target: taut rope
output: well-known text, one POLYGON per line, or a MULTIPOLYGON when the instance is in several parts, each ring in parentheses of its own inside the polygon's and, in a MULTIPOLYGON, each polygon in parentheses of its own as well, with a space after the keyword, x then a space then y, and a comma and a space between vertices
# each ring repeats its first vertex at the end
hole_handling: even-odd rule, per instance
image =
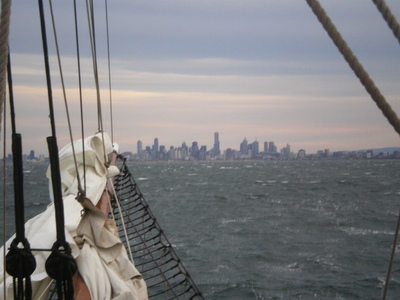
POLYGON ((97 55, 95 27, 94 16, 94 9, 93 0, 86 0, 87 15, 88 21, 90 39, 92 52, 93 68, 95 83, 96 87, 97 103, 98 126, 98 130, 102 135, 103 144, 104 160, 106 162, 109 160, 107 160, 104 142, 104 132, 103 121, 100 92, 99 77, 98 72, 97 55))
MULTIPOLYGON (((7 169, 6 163, 3 163, 2 173, 3 177, 2 183, 3 187, 3 191, 2 195, 3 199, 3 278, 6 278, 6 245, 5 247, 6 239, 6 195, 7 197, 6 190, 6 182, 7 178, 6 173, 6 167, 7 169)), ((6 160, 6 134, 7 132, 5 127, 6 121, 5 123, 6 117, 6 106, 3 111, 4 117, 3 122, 4 120, 3 133, 3 162, 7 161, 6 160)), ((4 280, 3 283, 3 298, 6 299, 6 291, 7 293, 6 284, 6 280, 4 280)))
POLYGON ((400 26, 397 21, 395 17, 392 13, 390 9, 386 4, 384 0, 372 0, 377 7, 380 12, 390 28, 400 44, 400 26))
POLYGON ((106 21, 107 41, 107 47, 108 61, 108 65, 109 93, 110 114, 111 132, 111 142, 114 143, 113 123, 112 94, 111 74, 110 57, 110 45, 109 28, 108 13, 108 9, 107 0, 105 0, 105 7, 106 21))
MULTIPOLYGON (((80 54, 79 38, 78 23, 77 11, 76 0, 74 0, 74 13, 75 35, 76 42, 77 60, 78 75, 79 93, 80 110, 81 124, 81 129, 82 149, 83 153, 85 153, 84 132, 84 123, 83 106, 82 85, 81 71, 80 54)), ((83 171, 84 189, 86 192, 86 155, 83 155, 83 171)))
POLYGON ((306 0, 309 5, 328 34, 349 65, 379 108, 398 134, 400 134, 400 121, 394 111, 376 86, 354 54, 347 44, 317 0, 306 0))
POLYGON ((14 101, 10 54, 8 57, 8 75, 9 95, 10 109, 12 128, 12 145, 13 167, 14 197, 15 225, 16 231, 16 235, 10 245, 9 251, 6 257, 6 267, 7 273, 13 277, 14 299, 32 299, 32 294, 31 275, 34 271, 36 267, 36 262, 31 250, 29 242, 25 236, 25 231, 24 222, 25 224, 24 207, 23 163, 22 154, 22 135, 16 132, 14 101))
POLYGON ((50 256, 46 259, 45 268, 49 276, 57 281, 57 290, 59 299, 72 300, 74 295, 72 280, 72 276, 76 273, 77 269, 76 263, 71 253, 71 249, 65 237, 64 226, 64 211, 62 195, 60 167, 58 153, 58 149, 54 116, 53 102, 49 63, 47 42, 45 21, 43 4, 43 0, 38 0, 42 38, 44 59, 45 66, 48 95, 49 111, 52 135, 47 138, 49 152, 51 173, 51 179, 53 190, 54 205, 55 215, 57 240, 53 245, 50 256))
POLYGON ((5 101, 6 87, 6 74, 8 58, 9 31, 10 24, 11 6, 11 0, 2 0, 1 10, 0 31, 0 125, 1 127, 1 122, 3 107, 5 101))
MULTIPOLYGON (((317 0, 306 0, 309 5, 338 49, 341 53, 374 101, 398 134, 400 134, 400 121, 396 114, 386 100, 362 66, 347 44, 329 18, 326 13, 317 0)), ((400 41, 400 28, 394 16, 393 16, 383 0, 372 0, 376 5, 396 37, 400 41)), ((400 212, 399 214, 397 224, 391 255, 389 266, 384 289, 383 299, 386 299, 387 292, 395 253, 400 229, 400 212)))
MULTIPOLYGON (((5 121, 5 108, 3 112, 3 109, 5 100, 6 88, 6 74, 8 59, 8 48, 10 20, 11 10, 11 0, 2 0, 1 6, 0 25, 0 130, 3 114, 4 112, 4 119, 5 121)), ((3 229, 3 239, 5 244, 6 228, 5 224, 6 220, 5 216, 6 214, 6 175, 6 165, 7 164, 3 163, 3 229)), ((6 134, 5 125, 4 121, 3 135, 3 162, 5 162, 6 150, 6 140, 5 138, 6 134)), ((6 254, 6 248, 3 244, 3 263, 4 261, 3 269, 3 278, 6 278, 5 258, 6 254)), ((3 297, 6 298, 6 290, 5 279, 3 288, 4 292, 3 297)))
POLYGON ((60 54, 57 34, 54 16, 53 8, 52 4, 52 0, 49 0, 50 11, 52 23, 54 37, 57 56, 59 68, 60 76, 61 83, 62 87, 64 102, 66 114, 68 127, 71 146, 72 150, 75 169, 77 174, 78 192, 78 198, 81 195, 85 195, 85 191, 82 187, 81 180, 77 163, 75 147, 72 132, 71 122, 70 117, 68 103, 67 99, 63 73, 60 54))

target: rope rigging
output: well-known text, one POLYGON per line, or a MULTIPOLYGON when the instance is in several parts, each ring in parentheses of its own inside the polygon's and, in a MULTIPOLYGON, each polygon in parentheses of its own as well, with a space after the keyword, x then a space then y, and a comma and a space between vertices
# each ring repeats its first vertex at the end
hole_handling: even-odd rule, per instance
MULTIPOLYGON (((51 249, 51 253, 45 263, 45 268, 49 276, 56 280, 58 299, 72 299, 74 294, 72 276, 77 270, 76 263, 71 254, 71 249, 66 240, 64 228, 64 213, 61 189, 60 161, 59 163, 53 99, 50 74, 49 55, 47 46, 46 29, 43 4, 43 0, 38 0, 43 47, 44 61, 46 76, 51 134, 47 139, 50 160, 51 178, 56 224, 56 240, 51 249)), ((158 288, 162 284, 166 293, 176 299, 183 295, 190 294, 189 298, 202 297, 174 251, 146 205, 143 210, 146 214, 145 220, 150 220, 151 224, 143 229, 135 225, 132 220, 128 218, 128 224, 130 230, 134 229, 141 236, 135 236, 140 240, 140 244, 148 250, 145 254, 141 253, 138 257, 150 256, 154 262, 154 265, 141 265, 149 272, 156 271, 149 278, 154 279, 150 286, 158 288), (152 245, 156 245, 158 249, 150 249, 152 245), (153 236, 152 231, 157 230, 157 234, 153 236)), ((103 122, 101 106, 95 35, 93 0, 87 0, 87 10, 91 44, 92 49, 93 69, 96 87, 98 115, 98 129, 103 135, 103 122)), ((68 108, 66 89, 64 80, 53 9, 51 0, 49 0, 50 11, 63 95, 72 147, 73 147, 71 123, 68 108)), ((84 136, 83 125, 82 85, 81 78, 77 14, 76 9, 76 1, 74 1, 76 40, 76 45, 78 60, 79 86, 81 112, 82 140, 84 136)), ((107 0, 106 1, 108 73, 109 77, 111 124, 112 140, 113 140, 112 100, 111 85, 111 75, 107 0)), ((123 225, 125 233, 125 241, 129 256, 133 261, 132 244, 127 227, 123 225)), ((122 217, 125 213, 120 204, 117 194, 113 197, 118 201, 119 208, 115 213, 122 217)), ((79 177, 75 149, 72 148, 75 166, 79 177)), ((103 137, 103 149, 105 161, 107 161, 105 146, 103 137)), ((45 251, 49 249, 35 249, 35 251, 45 251)), ((25 246, 25 240, 21 242, 25 246)), ((22 209, 17 212, 21 214, 22 209)), ((112 205, 110 201, 108 205, 112 205)))
POLYGON ((38 0, 42 38, 44 58, 48 94, 49 112, 52 135, 47 138, 49 152, 51 173, 51 179, 53 190, 53 195, 56 223, 56 230, 57 238, 55 243, 53 244, 52 251, 45 264, 46 270, 49 276, 57 281, 57 290, 59 299, 73 299, 74 292, 73 291, 72 276, 77 272, 77 266, 75 261, 71 254, 71 249, 69 245, 66 241, 64 229, 64 212, 61 185, 61 180, 55 124, 52 92, 49 63, 47 42, 45 21, 43 4, 43 0, 38 0))
MULTIPOLYGON (((81 70, 79 41, 78 18, 77 13, 77 9, 76 0, 74 0, 74 18, 75 32, 76 48, 77 58, 78 80, 79 97, 80 109, 80 120, 81 128, 82 150, 84 154, 85 152, 85 146, 84 139, 85 135, 84 130, 84 125, 83 106, 82 85, 81 70)), ((87 156, 83 155, 83 177, 84 185, 83 190, 86 191, 86 157, 87 156)))
MULTIPOLYGON (((1 0, 0 29, 0 129, 1 127, 2 119, 4 114, 3 139, 3 161, 5 161, 6 151, 6 144, 5 111, 6 111, 4 103, 5 103, 6 91, 6 76, 7 64, 9 49, 9 36, 10 22, 11 8, 12 0, 1 0)), ((6 208, 6 167, 3 163, 3 239, 5 242, 6 232, 6 212, 5 214, 6 208)), ((6 269, 5 265, 6 259, 6 247, 3 247, 3 279, 6 275, 6 269)), ((5 285, 4 281, 4 299, 6 294, 5 285)))
MULTIPOLYGON (((100 90, 99 79, 97 59, 96 35, 95 32, 94 9, 93 0, 86 0, 86 4, 87 12, 88 23, 92 54, 93 66, 93 70, 96 89, 97 108, 98 126, 98 132, 101 132, 103 141, 104 139, 103 123, 101 103, 100 90)), ((107 159, 105 151, 105 146, 103 142, 104 161, 107 162, 107 159)))
MULTIPOLYGON (((3 163, 2 173, 3 177, 2 183, 3 185, 3 190, 2 194, 3 198, 3 242, 4 240, 3 247, 3 278, 6 278, 6 270, 5 266, 6 256, 6 249, 5 245, 6 237, 6 199, 7 194, 6 191, 6 171, 7 169, 6 164, 3 163)), ((6 125, 6 106, 4 106, 3 115, 3 144, 3 155, 2 157, 4 162, 6 159, 6 125)), ((3 281, 3 298, 6 299, 6 283, 7 282, 3 281)))
MULTIPOLYGON (((334 25, 318 1, 319 0, 306 0, 308 4, 336 46, 358 78, 391 125, 398 134, 400 134, 400 121, 396 114, 362 66, 334 25)), ((379 10, 400 43, 400 27, 395 18, 383 0, 373 0, 379 10)), ((400 214, 399 212, 389 265, 384 288, 383 299, 386 299, 395 254, 396 250, 398 237, 400 230, 400 214)))
POLYGON ((56 28, 52 3, 52 0, 49 0, 50 11, 51 17, 54 36, 58 64, 59 66, 60 78, 62 87, 64 103, 65 107, 66 114, 69 134, 73 155, 75 169, 77 173, 78 191, 78 198, 81 195, 85 196, 85 190, 82 188, 81 181, 77 164, 75 148, 74 144, 74 140, 72 134, 71 122, 69 110, 64 79, 62 68, 60 53, 59 48, 56 28))
POLYGON ((373 100, 398 134, 400 134, 400 121, 396 114, 374 83, 345 41, 328 16, 325 11, 317 0, 306 0, 308 4, 338 49, 351 68, 373 100))
POLYGON ((400 44, 400 26, 397 21, 395 17, 392 13, 390 9, 386 4, 384 0, 372 0, 377 7, 380 12, 390 28, 400 44))
POLYGON ((2 0, 1 6, 0 33, 0 125, 3 112, 2 114, 5 100, 6 88, 6 75, 8 55, 9 35, 11 8, 12 0, 2 0))
POLYGON ((110 48, 110 42, 109 31, 108 10, 108 2, 109 1, 105 0, 105 10, 106 22, 107 42, 107 47, 108 73, 109 93, 109 101, 110 113, 111 133, 111 142, 114 143, 113 124, 112 95, 111 73, 111 69, 110 48))
POLYGON ((10 56, 8 54, 8 61, 7 68, 9 89, 10 109, 12 128, 12 143, 14 194, 14 208, 15 214, 16 236, 10 245, 10 249, 6 257, 6 267, 7 273, 13 276, 14 296, 15 299, 32 299, 32 289, 30 276, 34 271, 36 267, 36 262, 31 250, 30 245, 25 236, 24 198, 23 170, 22 155, 22 135, 16 132, 14 103, 10 56))

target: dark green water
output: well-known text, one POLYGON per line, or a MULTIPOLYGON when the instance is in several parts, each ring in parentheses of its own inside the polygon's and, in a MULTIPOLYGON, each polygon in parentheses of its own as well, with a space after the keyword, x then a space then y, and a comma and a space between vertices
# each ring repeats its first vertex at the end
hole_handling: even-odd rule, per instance
MULTIPOLYGON (((206 299, 381 299, 400 205, 400 161, 393 160, 377 161, 350 161, 228 162, 163 162, 131 163, 130 168, 140 188, 162 227, 206 299)), ((44 210, 48 202, 48 187, 44 174, 46 166, 32 164, 30 172, 25 174, 27 206, 25 216, 30 217, 44 210)), ((400 294, 400 258, 397 254, 390 284, 389 299, 397 299, 400 294)), ((8 216, 8 233, 13 231, 13 221, 8 216)), ((7 211, 7 215, 12 217, 13 211, 11 206, 7 211)), ((7 186, 10 198, 12 193, 11 186, 7 186)))

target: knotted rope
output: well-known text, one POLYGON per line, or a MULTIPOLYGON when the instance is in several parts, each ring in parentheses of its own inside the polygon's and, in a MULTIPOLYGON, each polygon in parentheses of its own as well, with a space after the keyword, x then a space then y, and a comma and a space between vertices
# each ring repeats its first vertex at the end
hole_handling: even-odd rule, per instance
POLYGON ((353 71, 379 108, 398 134, 400 134, 400 121, 390 105, 381 93, 351 50, 326 13, 317 0, 306 0, 309 5, 328 34, 353 71))
POLYGON ((397 21, 395 17, 392 13, 390 9, 386 4, 384 0, 372 0, 377 7, 380 12, 390 28, 400 44, 400 26, 397 21))

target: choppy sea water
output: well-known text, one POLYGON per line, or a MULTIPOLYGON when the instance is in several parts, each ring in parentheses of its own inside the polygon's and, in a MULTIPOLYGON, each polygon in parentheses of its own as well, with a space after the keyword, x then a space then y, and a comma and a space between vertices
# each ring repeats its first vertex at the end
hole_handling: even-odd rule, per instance
MULTIPOLYGON (((360 161, 285 161, 209 162, 142 162, 129 164, 130 169, 155 216, 206 299, 381 299, 400 206, 400 160, 364 160, 360 161)), ((48 189, 44 165, 30 165, 25 175, 27 205, 26 218, 31 217, 44 210, 48 202, 48 189)), ((400 257, 398 253, 395 258, 388 299, 398 299, 400 295, 400 257)), ((8 217, 8 236, 14 227, 12 218, 8 217)), ((7 207, 7 216, 13 216, 12 207, 7 207)), ((12 191, 9 185, 7 194, 12 198, 12 191)))

